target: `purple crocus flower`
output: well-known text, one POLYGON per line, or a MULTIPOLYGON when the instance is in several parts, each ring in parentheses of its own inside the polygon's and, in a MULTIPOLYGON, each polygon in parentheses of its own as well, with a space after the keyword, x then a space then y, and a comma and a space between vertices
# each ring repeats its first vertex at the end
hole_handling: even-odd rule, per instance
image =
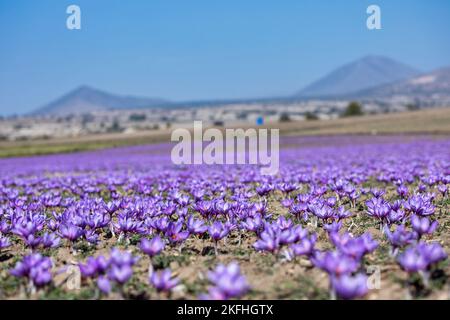
POLYGON ((345 254, 338 251, 317 252, 317 250, 311 258, 311 262, 317 267, 325 271, 331 275, 339 276, 344 274, 348 274, 356 271, 359 267, 359 263, 353 258, 345 254))
POLYGON ((81 276, 86 278, 90 277, 94 277, 97 274, 98 270, 98 266, 96 258, 92 257, 88 257, 88 258, 85 264, 80 263, 79 266, 78 264, 80 270, 81 276))
POLYGON ((32 234, 29 234, 24 240, 27 246, 28 246, 32 249, 34 249, 38 247, 41 243, 41 238, 36 236, 32 234))
POLYGON ((110 269, 109 270, 108 275, 109 279, 113 280, 122 285, 128 281, 131 277, 133 272, 131 266, 127 264, 123 265, 112 265, 110 269))
POLYGON ((215 292, 218 294, 210 298, 224 298, 222 299, 238 298, 245 294, 250 288, 245 277, 241 274, 239 265, 235 262, 232 262, 228 265, 219 264, 214 271, 208 272, 208 278, 214 286, 213 293, 215 292))
POLYGON ((157 272, 153 272, 151 275, 149 280, 151 284, 155 287, 158 292, 168 292, 172 290, 173 288, 179 284, 179 279, 173 277, 170 269, 164 269, 164 270, 157 272))
POLYGON ((101 292, 107 295, 108 294, 111 292, 112 288, 110 280, 106 277, 104 276, 100 276, 97 281, 97 286, 101 292))
POLYGON ((448 189, 446 185, 442 184, 443 185, 438 185, 437 190, 438 188, 438 190, 442 195, 444 198, 446 194, 448 190, 448 189))
POLYGON ((226 225, 218 221, 216 221, 208 228, 208 232, 211 238, 216 242, 227 236, 230 230, 226 226, 226 225))
POLYGON ((417 188, 418 191, 424 193, 422 192, 426 192, 427 188, 428 187, 424 184, 420 184, 417 188))
POLYGON ((352 214, 350 211, 349 211, 344 208, 346 207, 340 206, 336 211, 336 215, 339 220, 347 218, 353 215, 352 214))
POLYGON ((41 287, 51 282, 52 278, 51 272, 47 270, 37 269, 32 269, 30 273, 30 276, 33 282, 36 287, 41 287))
POLYGON ((293 224, 292 220, 285 218, 287 217, 281 216, 275 221, 275 223, 280 230, 283 231, 289 229, 293 226, 293 224))
POLYGON ((321 219, 326 220, 334 217, 334 212, 332 208, 325 204, 324 205, 316 204, 317 205, 312 205, 308 206, 308 209, 312 214, 321 219))
POLYGON ((398 185, 397 191, 398 195, 403 198, 406 198, 407 197, 409 192, 408 187, 404 185, 400 185, 399 187, 398 185))
POLYGON ((290 213, 299 218, 302 217, 305 219, 303 220, 307 220, 307 215, 308 215, 306 211, 308 210, 308 205, 305 203, 300 203, 296 204, 293 204, 290 208, 290 213))
POLYGON ((283 183, 279 185, 279 189, 284 192, 288 194, 294 191, 300 187, 296 184, 294 183, 283 183))
POLYGON ((88 218, 86 222, 88 226, 92 229, 102 228, 107 226, 110 222, 110 220, 111 220, 109 215, 100 213, 96 213, 89 217, 88 218))
POLYGON ((259 236, 259 240, 256 241, 253 245, 254 248, 259 251, 265 251, 272 252, 272 253, 278 250, 280 243, 279 238, 274 231, 273 231, 269 229, 264 230, 259 236))
POLYGON ((118 216, 118 221, 114 226, 119 232, 126 235, 126 234, 131 233, 138 233, 142 231, 142 221, 138 221, 131 216, 131 215, 126 214, 122 214, 118 216))
POLYGON ((35 286, 40 287, 50 282, 52 278, 51 274, 52 262, 50 258, 44 257, 38 253, 34 253, 25 257, 15 265, 15 266, 10 272, 13 276, 20 277, 27 277, 32 281, 35 286))
MULTIPOLYGON (((108 279, 114 281, 120 285, 125 284, 131 277, 133 272, 132 267, 138 259, 137 257, 133 257, 131 253, 126 251, 121 251, 116 248, 112 248, 109 261, 107 262, 102 258, 100 257, 96 259, 88 259, 87 264, 82 272, 84 272, 89 275, 90 274, 94 274, 94 269, 97 274, 102 274, 105 272, 107 272, 108 279)), ((83 265, 79 268, 82 269, 83 265)))
POLYGON ((427 217, 420 218, 420 217, 416 215, 412 215, 411 218, 411 225, 414 231, 416 231, 420 237, 425 234, 431 234, 437 229, 438 225, 438 221, 431 222, 427 217))
POLYGON ((110 262, 112 265, 121 266, 127 265, 130 266, 134 265, 137 262, 138 258, 133 256, 130 252, 126 251, 122 251, 114 247, 111 251, 110 258, 110 262))
POLYGON ((338 222, 336 221, 330 224, 324 224, 323 227, 328 233, 338 233, 340 230, 342 226, 342 222, 338 222))
POLYGON ((99 241, 99 236, 95 229, 89 229, 84 232, 84 238, 91 244, 97 244, 99 241))
POLYGON ((54 248, 58 247, 61 239, 58 237, 53 233, 44 233, 41 238, 41 243, 44 248, 54 248))
POLYGON ((286 208, 290 208, 294 203, 294 200, 289 198, 286 198, 281 201, 282 206, 286 208))
POLYGON ((405 200, 404 205, 405 209, 413 213, 414 214, 422 216, 428 216, 433 214, 435 210, 435 208, 431 203, 430 199, 428 197, 421 194, 416 194, 410 198, 406 201, 405 200))
POLYGON ((5 237, 1 235, 0 236, 0 250, 1 250, 10 246, 11 244, 9 238, 5 237))
POLYGON ((173 197, 174 197, 174 201, 182 207, 187 206, 190 202, 190 197, 188 195, 184 195, 179 193, 175 193, 173 197))
POLYGON ((117 211, 120 205, 121 204, 117 201, 111 201, 104 205, 104 207, 108 213, 112 214, 116 211, 117 211))
POLYGON ((300 242, 301 243, 291 244, 290 248, 294 254, 294 255, 299 256, 304 255, 308 256, 312 256, 315 250, 315 248, 314 248, 317 238, 317 236, 318 235, 314 234, 310 236, 312 237, 307 238, 303 238, 300 242))
POLYGON ((334 232, 328 234, 331 242, 337 247, 342 246, 340 245, 345 245, 348 241, 352 239, 352 236, 347 232, 341 234, 334 232))
POLYGON ((347 234, 341 235, 342 239, 336 239, 336 235, 331 235, 334 243, 339 250, 343 253, 355 259, 356 260, 360 260, 364 255, 373 251, 377 248, 378 242, 372 238, 370 233, 366 233, 358 237, 352 237, 347 234))
POLYGON ((387 221, 390 225, 391 224, 401 221, 405 218, 405 214, 403 210, 399 209, 395 210, 391 210, 387 217, 387 221))
POLYGON ((209 228, 205 225, 203 220, 199 219, 195 219, 194 216, 190 215, 186 223, 188 231, 192 234, 201 234, 205 233, 208 229, 209 228))
POLYGON ((170 222, 166 231, 166 235, 169 241, 174 244, 179 243, 184 241, 188 238, 190 234, 189 231, 182 231, 183 225, 184 224, 180 221, 181 222, 170 222))
POLYGON ((146 220, 149 221, 149 225, 156 230, 160 232, 165 232, 169 226, 170 222, 169 218, 167 216, 163 216, 163 217, 155 219, 150 219, 146 220))
POLYGON ((325 200, 326 205, 330 207, 334 207, 336 205, 337 201, 336 197, 330 197, 325 200))
POLYGON ((268 205, 266 200, 262 200, 264 201, 257 202, 253 204, 253 209, 255 213, 259 214, 264 216, 267 212, 268 208, 268 205))
POLYGON ((413 272, 424 271, 431 265, 447 258, 447 255, 441 246, 437 243, 428 244, 421 242, 406 249, 398 258, 397 260, 400 265, 405 271, 409 272, 413 272))
POLYGON ((56 231, 58 229, 59 223, 56 221, 52 219, 48 221, 47 225, 48 229, 52 231, 56 231))
POLYGON ((419 242, 417 245, 417 249, 422 252, 422 253, 426 258, 429 264, 430 265, 431 265, 440 261, 447 259, 447 255, 445 251, 441 245, 439 243, 435 242, 431 243, 427 243, 419 242))
POLYGON ((293 229, 288 229, 278 232, 278 236, 279 242, 281 245, 290 244, 295 242, 298 241, 298 237, 296 233, 295 233, 293 229))
POLYGON ((204 201, 199 201, 193 206, 194 210, 198 212, 202 215, 204 216, 208 216, 211 212, 213 207, 213 205, 211 201, 206 201, 206 200, 204 201))
POLYGON ((375 198, 379 198, 383 196, 385 194, 385 190, 382 189, 372 188, 370 191, 375 198))
POLYGON ((164 248, 165 247, 165 243, 163 241, 160 236, 155 236, 150 240, 143 238, 141 239, 140 248, 144 253, 151 257, 153 257, 160 253, 164 248))
POLYGON ((59 226, 59 231, 62 237, 63 237, 73 242, 74 242, 78 239, 84 234, 84 230, 72 224, 63 224, 59 226))
POLYGON ((292 228, 292 232, 295 236, 295 242, 305 238, 308 236, 308 230, 302 227, 300 224, 293 227, 292 228))
MULTIPOLYGON (((96 262, 97 272, 101 274, 102 273, 106 272, 106 271, 109 266, 111 262, 111 261, 105 258, 105 257, 101 255, 96 258, 96 262)), ((136 261, 137 261, 137 259, 133 260, 136 261)))
POLYGON ((105 274, 107 270, 111 264, 111 261, 103 256, 98 256, 97 258, 93 257, 88 257, 85 264, 80 263, 78 264, 80 271, 82 277, 87 278, 105 274))
POLYGON ((249 217, 244 220, 241 224, 241 225, 245 230, 250 231, 257 233, 262 229, 263 223, 262 219, 260 215, 256 215, 255 217, 251 218, 249 217))
POLYGON ((417 233, 408 231, 404 225, 400 225, 394 230, 396 231, 391 232, 387 226, 385 227, 384 231, 386 235, 387 238, 391 244, 393 248, 393 250, 392 254, 395 255, 395 251, 399 248, 412 243, 416 240, 417 240, 417 233))
POLYGON ((229 203, 221 200, 216 200, 213 205, 215 213, 218 214, 222 215, 226 215, 230 209, 231 208, 229 203))
POLYGON ((390 212, 391 210, 391 206, 390 208, 389 203, 382 198, 376 198, 376 197, 366 201, 367 209, 368 214, 373 217, 377 218, 381 220, 385 220, 390 212))
POLYGON ((378 241, 374 240, 372 237, 371 233, 367 232, 356 238, 360 240, 365 249, 365 254, 373 252, 379 245, 378 241))
POLYGON ((264 196, 271 192, 273 189, 274 191, 274 186, 270 184, 266 183, 264 183, 258 187, 257 186, 256 191, 259 196, 264 196))
POLYGON ((415 272, 419 271, 424 270, 428 267, 428 262, 423 254, 415 247, 412 247, 407 249, 404 253, 399 256, 397 261, 404 270, 408 272, 415 272))
POLYGON ((13 226, 12 231, 14 234, 18 235, 23 238, 27 238, 28 236, 33 234, 34 235, 39 229, 38 225, 33 221, 31 221, 23 219, 18 219, 17 221, 13 222, 13 226))
POLYGON ((0 220, 0 233, 7 234, 11 229, 11 225, 4 220, 0 220))
POLYGON ((345 274, 338 277, 334 276, 331 276, 331 284, 332 288, 338 297, 345 299, 353 299, 357 297, 361 297, 368 293, 367 281, 367 277, 363 274, 358 274, 354 276, 347 274, 345 274))

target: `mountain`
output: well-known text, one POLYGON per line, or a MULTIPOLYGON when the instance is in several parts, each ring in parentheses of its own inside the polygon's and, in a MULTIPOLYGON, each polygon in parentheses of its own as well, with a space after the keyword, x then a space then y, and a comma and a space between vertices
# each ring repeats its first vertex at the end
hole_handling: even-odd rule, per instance
POLYGON ((450 67, 444 67, 446 68, 441 68, 434 71, 416 76, 406 80, 396 82, 391 84, 379 86, 371 89, 363 90, 355 94, 355 96, 371 98, 373 97, 378 98, 387 98, 397 96, 404 96, 428 98, 434 95, 443 95, 450 96, 450 67))
POLYGON ((340 67, 318 80, 309 85, 296 94, 295 96, 308 98, 317 97, 329 97, 347 95, 352 93, 409 78, 418 75, 419 71, 409 66, 386 57, 381 56, 369 55, 358 60, 347 64, 340 67))
POLYGON ((56 100, 38 109, 31 114, 34 115, 62 115, 86 113, 93 111, 116 109, 126 109, 139 108, 154 107, 168 104, 169 102, 165 100, 156 98, 148 98, 129 96, 122 96, 109 93, 87 86, 81 86, 56 100))

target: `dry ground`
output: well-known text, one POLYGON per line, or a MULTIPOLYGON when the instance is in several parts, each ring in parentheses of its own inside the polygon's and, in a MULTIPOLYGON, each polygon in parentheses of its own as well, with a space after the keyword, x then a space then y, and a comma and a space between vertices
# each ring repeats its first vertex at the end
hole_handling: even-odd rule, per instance
MULTIPOLYGON (((316 135, 368 134, 419 134, 450 135, 450 108, 442 108, 407 112, 373 115, 327 120, 298 121, 271 123, 260 127, 263 128, 279 128, 281 135, 303 135, 307 136, 316 135)), ((57 138, 49 140, 41 140, 12 142, 6 141, 0 142, 0 157, 8 157, 58 153, 91 150, 128 145, 150 144, 160 142, 170 142, 171 128, 162 130, 144 131, 130 134, 122 134, 118 133, 83 136, 75 138, 57 138)))
MULTIPOLYGON (((328 288, 328 277, 324 272, 312 266, 308 259, 300 257, 288 262, 280 255, 256 252, 252 247, 256 237, 247 233, 239 246, 236 232, 232 233, 225 241, 220 241, 219 256, 216 257, 210 240, 191 237, 181 251, 177 248, 168 248, 159 256, 153 258, 153 265, 157 269, 170 267, 182 281, 183 286, 170 297, 176 299, 194 299, 207 290, 206 272, 220 263, 227 263, 237 260, 253 289, 243 299, 329 299, 328 288)), ((88 255, 108 255, 109 250, 114 246, 131 251, 141 258, 135 267, 133 277, 125 286, 123 296, 116 293, 104 298, 111 299, 123 298, 128 299, 164 299, 169 297, 159 295, 148 283, 147 272, 150 260, 140 252, 137 246, 140 240, 138 236, 130 238, 128 243, 118 242, 116 238, 109 236, 102 239, 96 248, 85 245, 79 245, 75 257, 67 245, 56 249, 50 249, 44 253, 54 258, 55 266, 54 273, 61 273, 55 277, 52 285, 32 295, 32 299, 91 299, 99 297, 95 284, 90 280, 83 280, 81 289, 77 290, 70 289, 67 284, 68 276, 66 269, 84 261, 88 255)), ((352 218, 356 226, 349 230, 354 236, 369 231, 380 243, 379 248, 365 258, 363 268, 374 267, 379 268, 381 276, 380 288, 370 290, 366 299, 450 299, 450 285, 449 281, 450 267, 448 261, 441 263, 431 278, 431 289, 424 288, 417 276, 409 277, 389 254, 389 244, 379 230, 377 221, 367 216, 361 206, 354 209, 355 217, 352 218)), ((18 299, 27 298, 24 292, 24 283, 8 274, 8 269, 12 268, 22 255, 28 253, 18 240, 13 247, 0 255, 0 299, 18 299)), ((440 242, 448 253, 450 250, 450 219, 449 215, 450 199, 438 195, 437 202, 436 217, 440 224, 438 231, 432 236, 432 240, 440 242)), ((281 193, 276 193, 269 198, 269 210, 277 215, 285 215, 291 218, 286 209, 280 205, 281 193)), ((306 227, 319 233, 319 238, 317 247, 326 250, 333 248, 325 232, 321 228, 306 227)), ((345 229, 349 227, 351 221, 347 219, 345 229)), ((394 197, 394 189, 389 194, 394 197)))

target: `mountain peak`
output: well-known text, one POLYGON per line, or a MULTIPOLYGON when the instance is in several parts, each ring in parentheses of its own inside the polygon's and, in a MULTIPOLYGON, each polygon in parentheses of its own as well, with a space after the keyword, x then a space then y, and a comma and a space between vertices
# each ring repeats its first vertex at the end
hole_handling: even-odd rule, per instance
POLYGON ((394 61, 394 60, 388 57, 380 55, 371 54, 363 56, 359 60, 361 61, 370 62, 383 60, 386 61, 394 61))
POLYGON ((47 105, 40 108, 32 113, 35 115, 61 115, 76 114, 102 110, 117 109, 127 109, 153 107, 169 104, 169 102, 165 100, 157 98, 149 98, 129 96, 124 96, 112 94, 86 85, 81 85, 73 90, 47 105))
POLYGON ((79 93, 85 92, 100 91, 90 86, 86 85, 80 85, 80 86, 74 89, 73 92, 81 92, 79 93))
POLYGON ((386 97, 403 96, 407 96, 417 98, 430 97, 437 94, 439 95, 446 96, 450 90, 450 67, 444 67, 433 71, 425 73, 403 80, 369 89, 356 93, 355 96, 386 98, 386 97))
POLYGON ((306 97, 318 97, 341 96, 378 86, 409 78, 419 74, 419 71, 405 64, 384 56, 376 55, 367 55, 355 61, 346 64, 336 69, 324 77, 308 86, 299 92, 297 96, 306 97))

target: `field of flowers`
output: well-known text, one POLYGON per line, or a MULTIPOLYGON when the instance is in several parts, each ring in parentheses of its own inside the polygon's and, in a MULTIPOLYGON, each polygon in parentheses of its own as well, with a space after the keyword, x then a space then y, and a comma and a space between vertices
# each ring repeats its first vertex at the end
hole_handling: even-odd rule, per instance
POLYGON ((449 299, 449 266, 447 260, 450 244, 449 194, 450 176, 450 138, 386 136, 382 137, 287 137, 282 139, 279 175, 262 177, 257 166, 173 166, 170 161, 170 145, 165 144, 120 148, 91 152, 0 160, 0 299, 37 299, 186 299, 323 299, 336 298, 397 299, 422 298, 449 299))

